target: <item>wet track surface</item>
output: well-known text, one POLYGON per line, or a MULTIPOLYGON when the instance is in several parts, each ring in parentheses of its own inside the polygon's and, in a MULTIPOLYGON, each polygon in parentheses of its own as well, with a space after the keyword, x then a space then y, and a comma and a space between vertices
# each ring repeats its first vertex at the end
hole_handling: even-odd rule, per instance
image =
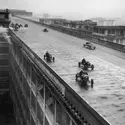
POLYGON ((30 22, 15 18, 13 18, 13 22, 15 22, 23 24, 27 23, 29 26, 28 28, 21 28, 19 31, 15 32, 17 36, 19 36, 37 55, 43 59, 43 55, 44 55, 46 51, 48 51, 55 57, 55 61, 54 63, 50 63, 48 64, 53 70, 59 74, 61 78, 65 80, 69 86, 70 86, 83 98, 99 113, 113 125, 125 125, 125 54, 96 44, 95 45, 97 49, 95 50, 89 50, 85 48, 82 47, 83 43, 87 42, 86 41, 78 38, 49 29, 48 33, 43 32, 44 27, 34 24, 30 22), (80 68, 78 68, 78 62, 82 60, 83 57, 91 63, 94 64, 95 68, 93 71, 88 71, 90 78, 94 79, 94 88, 88 88, 87 90, 80 87, 76 81, 75 83, 75 74, 80 71, 80 68))

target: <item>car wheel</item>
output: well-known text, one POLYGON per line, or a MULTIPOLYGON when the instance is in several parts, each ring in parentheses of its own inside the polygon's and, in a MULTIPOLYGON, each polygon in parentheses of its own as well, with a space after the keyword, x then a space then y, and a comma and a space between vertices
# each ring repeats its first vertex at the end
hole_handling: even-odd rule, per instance
POLYGON ((53 57, 53 63, 55 61, 55 57, 53 57))
POLYGON ((76 75, 76 82, 77 80, 77 73, 76 75))
POLYGON ((94 81, 95 80, 91 79, 91 88, 93 88, 94 81))
POLYGON ((44 54, 44 60, 46 56, 44 54))
POLYGON ((91 70, 95 69, 94 68, 94 65, 91 65, 91 70))
POLYGON ((78 67, 80 67, 80 62, 78 62, 78 67))

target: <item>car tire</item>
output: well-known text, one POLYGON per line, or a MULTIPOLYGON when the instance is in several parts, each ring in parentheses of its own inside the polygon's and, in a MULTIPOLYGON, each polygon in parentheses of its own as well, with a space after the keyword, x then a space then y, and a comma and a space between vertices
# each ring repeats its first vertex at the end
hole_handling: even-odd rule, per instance
POLYGON ((78 67, 80 67, 80 62, 78 62, 78 67))
POLYGON ((94 70, 94 65, 91 65, 91 70, 94 70))
POLYGON ((92 80, 91 78, 91 88, 93 88, 94 82, 93 78, 92 80))
POLYGON ((45 61, 45 57, 46 57, 44 54, 44 59, 45 61))
POLYGON ((76 82, 77 80, 77 73, 76 75, 76 82))
POLYGON ((53 59, 53 62, 55 62, 55 57, 51 58, 53 59))

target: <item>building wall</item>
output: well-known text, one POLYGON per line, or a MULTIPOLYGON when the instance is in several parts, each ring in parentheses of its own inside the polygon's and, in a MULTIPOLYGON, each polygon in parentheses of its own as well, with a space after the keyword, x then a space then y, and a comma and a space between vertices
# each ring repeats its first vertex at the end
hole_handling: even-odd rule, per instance
MULTIPOLYGON (((52 24, 59 26, 65 27, 71 29, 81 29, 86 30, 87 33, 87 30, 92 32, 92 34, 97 36, 104 40, 108 40, 116 43, 124 45, 124 42, 123 42, 125 38, 125 31, 124 27, 121 27, 121 30, 120 27, 116 26, 117 27, 111 27, 105 26, 107 27, 103 26, 104 27, 99 26, 99 27, 95 25, 97 24, 91 21, 87 20, 86 20, 82 22, 78 21, 74 22, 66 20, 64 21, 58 21, 58 24, 55 18, 55 20, 49 19, 40 19, 40 22, 43 23, 51 25, 54 25, 52 24), (79 23, 83 23, 84 24, 79 24, 79 23)), ((110 23, 114 22, 111 20, 110 21, 106 21, 106 23, 110 24, 110 23)))
POLYGON ((123 45, 125 45, 125 38, 123 41, 123 45))
POLYGON ((25 10, 21 10, 9 9, 10 13, 13 15, 19 15, 28 16, 32 16, 34 14, 32 12, 28 12, 25 10))
POLYGON ((0 93, 3 92, 9 91, 9 47, 8 42, 3 35, 0 34, 0 93))
POLYGON ((115 27, 106 27, 108 26, 104 27, 105 26, 102 27, 98 26, 100 27, 97 26, 93 28, 95 29, 94 30, 93 35, 96 35, 102 39, 107 40, 120 44, 124 45, 124 42, 123 42, 125 38, 125 28, 121 26, 122 27, 115 26, 117 27, 113 26, 115 27))
POLYGON ((97 26, 113 26, 114 24, 114 20, 110 20, 100 19, 95 20, 97 19, 92 20, 95 22, 97 22, 97 26))
POLYGON ((46 81, 45 77, 40 72, 38 68, 30 57, 27 53, 26 50, 19 45, 18 46, 16 41, 15 43, 13 38, 11 38, 10 51, 10 56, 11 60, 10 65, 10 74, 12 79, 12 83, 10 84, 11 92, 11 96, 13 100, 14 104, 16 120, 17 120, 17 125, 76 125, 76 123, 68 113, 68 112, 61 103, 58 99, 58 98, 54 96, 54 92, 51 90, 48 79, 46 81))

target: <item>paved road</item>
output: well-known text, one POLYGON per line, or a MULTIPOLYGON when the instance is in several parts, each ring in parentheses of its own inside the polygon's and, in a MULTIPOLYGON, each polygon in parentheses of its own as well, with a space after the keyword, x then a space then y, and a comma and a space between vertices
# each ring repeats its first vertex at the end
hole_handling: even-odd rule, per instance
POLYGON ((23 28, 19 30, 19 31, 15 33, 34 51, 43 59, 43 57, 44 53, 48 50, 55 58, 56 59, 55 63, 49 64, 52 69, 60 75, 67 83, 70 86, 83 98, 98 112, 112 124, 117 125, 125 125, 125 54, 96 44, 95 45, 97 49, 93 51, 94 50, 89 50, 82 47, 82 44, 86 42, 85 40, 81 39, 65 34, 55 31, 49 29, 49 30, 48 34, 41 31, 45 28, 44 27, 34 24, 30 22, 15 18, 13 18, 13 21, 16 22, 23 24, 27 23, 30 26, 27 28, 23 28), (93 89, 89 88, 88 90, 81 88, 79 86, 75 81, 75 74, 81 70, 78 67, 78 62, 79 60, 80 62, 83 57, 90 62, 95 65, 95 70, 93 71, 88 71, 90 78, 94 79, 94 87, 93 89))

